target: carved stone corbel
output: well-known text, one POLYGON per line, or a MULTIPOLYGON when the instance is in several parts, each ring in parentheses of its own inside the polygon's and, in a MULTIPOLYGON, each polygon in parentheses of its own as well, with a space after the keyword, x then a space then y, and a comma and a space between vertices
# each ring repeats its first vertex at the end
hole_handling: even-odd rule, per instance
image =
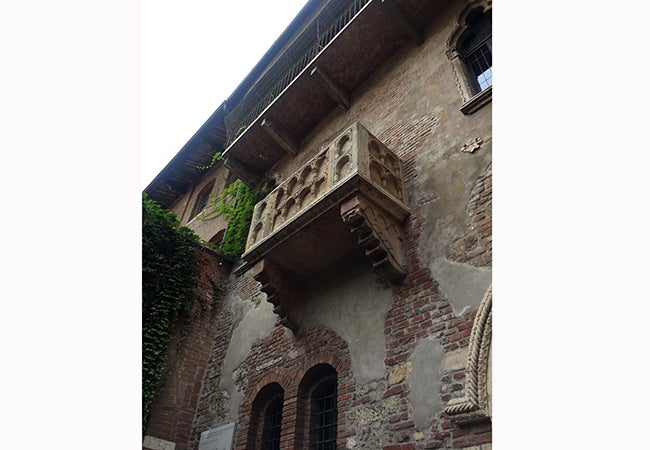
POLYGON ((491 393, 489 372, 492 326, 492 288, 490 287, 484 297, 477 312, 471 332, 465 372, 465 395, 460 398, 451 399, 444 410, 453 422, 462 425, 491 420, 491 393))
POLYGON ((341 205, 340 213, 343 220, 357 236, 359 246, 363 248, 366 254, 372 261, 374 269, 383 277, 392 282, 398 282, 407 275, 407 261, 403 246, 403 234, 401 224, 390 215, 361 195, 356 195, 341 205))
POLYGON ((267 295, 267 301, 274 305, 274 313, 280 316, 280 323, 290 329, 295 333, 298 329, 302 319, 303 311, 302 298, 300 284, 298 277, 286 269, 265 258, 261 260, 252 268, 253 278, 261 284, 260 290, 267 295))

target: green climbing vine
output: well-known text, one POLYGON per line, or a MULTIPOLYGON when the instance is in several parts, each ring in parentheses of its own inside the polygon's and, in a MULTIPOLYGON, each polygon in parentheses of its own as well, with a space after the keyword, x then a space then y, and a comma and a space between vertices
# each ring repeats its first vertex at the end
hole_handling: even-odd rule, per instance
POLYGON ((257 188, 250 189, 242 180, 238 179, 219 194, 210 198, 211 207, 206 214, 202 215, 202 220, 210 220, 222 215, 228 222, 228 225, 224 237, 218 248, 225 256, 233 260, 238 259, 244 252, 247 238, 251 222, 253 210, 256 203, 263 194, 261 190, 257 188))
POLYGON ((202 170, 206 170, 214 166, 214 164, 218 161, 224 160, 222 155, 221 152, 216 152, 213 156, 209 164, 207 165, 202 166, 198 166, 196 167, 202 170))
POLYGON ((142 393, 143 433, 146 428, 152 403, 161 385, 166 368, 166 358, 175 324, 180 316, 188 314, 194 301, 198 270, 197 260, 199 239, 193 231, 181 226, 175 214, 166 210, 143 194, 142 213, 142 393))
MULTIPOLYGON (((229 222, 222 242, 216 246, 208 241, 204 244, 214 247, 231 260, 237 260, 244 253, 249 229, 255 204, 263 196, 263 191, 257 188, 251 189, 242 180, 238 179, 218 194, 211 197, 209 207, 199 217, 203 220, 211 220, 219 216, 223 217, 229 222)), ((222 152, 216 151, 208 165, 196 167, 204 170, 213 167, 217 161, 223 160, 222 152)), ((247 129, 249 125, 244 125, 237 130, 232 139, 234 140, 247 129)))

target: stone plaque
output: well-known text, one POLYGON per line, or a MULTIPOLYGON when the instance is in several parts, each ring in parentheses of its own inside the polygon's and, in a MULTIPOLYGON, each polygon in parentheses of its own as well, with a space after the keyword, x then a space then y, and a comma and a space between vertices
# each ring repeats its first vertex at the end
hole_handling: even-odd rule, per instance
POLYGON ((233 446, 235 424, 234 422, 229 424, 207 430, 201 433, 200 441, 198 450, 232 450, 233 446))

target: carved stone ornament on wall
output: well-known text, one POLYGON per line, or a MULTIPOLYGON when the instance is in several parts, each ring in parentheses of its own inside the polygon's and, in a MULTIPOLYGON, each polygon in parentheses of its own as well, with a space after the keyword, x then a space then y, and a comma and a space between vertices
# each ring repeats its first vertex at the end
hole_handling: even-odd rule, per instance
POLYGON ((492 327, 492 287, 490 286, 481 303, 477 312, 471 332, 465 372, 465 395, 460 398, 451 399, 448 403, 445 411, 452 421, 462 425, 491 420, 491 381, 490 358, 492 327))
POLYGON ((471 139, 464 144, 461 148, 461 152, 472 153, 480 148, 481 145, 483 141, 480 137, 476 137, 472 139, 471 139))

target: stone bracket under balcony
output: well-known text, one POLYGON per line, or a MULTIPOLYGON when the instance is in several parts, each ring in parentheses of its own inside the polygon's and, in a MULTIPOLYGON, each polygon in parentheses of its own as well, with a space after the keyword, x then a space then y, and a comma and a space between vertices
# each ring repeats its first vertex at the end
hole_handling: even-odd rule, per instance
POLYGON ((362 249, 379 275, 391 282, 399 282, 408 273, 407 260, 403 245, 403 224, 409 214, 408 203, 401 161, 394 153, 359 123, 354 123, 291 176, 255 205, 245 253, 241 256, 246 268, 254 267, 254 276, 275 307, 284 324, 295 331, 298 327, 302 315, 300 301, 300 280, 334 263, 358 248, 362 249), (288 285, 286 279, 294 280, 288 285))
POLYGON ((372 262, 374 269, 384 278, 392 282, 398 282, 407 275, 407 261, 402 243, 403 239, 401 224, 362 195, 357 195, 343 204, 341 208, 341 215, 344 222, 349 225, 351 231, 356 235, 359 245, 372 262))
POLYGON ((297 330, 302 318, 302 288, 300 280, 297 276, 281 266, 272 262, 268 259, 262 259, 252 269, 254 279, 261 284, 260 290, 267 295, 267 301, 274 306, 274 313, 281 317, 280 323, 295 332, 297 330))

